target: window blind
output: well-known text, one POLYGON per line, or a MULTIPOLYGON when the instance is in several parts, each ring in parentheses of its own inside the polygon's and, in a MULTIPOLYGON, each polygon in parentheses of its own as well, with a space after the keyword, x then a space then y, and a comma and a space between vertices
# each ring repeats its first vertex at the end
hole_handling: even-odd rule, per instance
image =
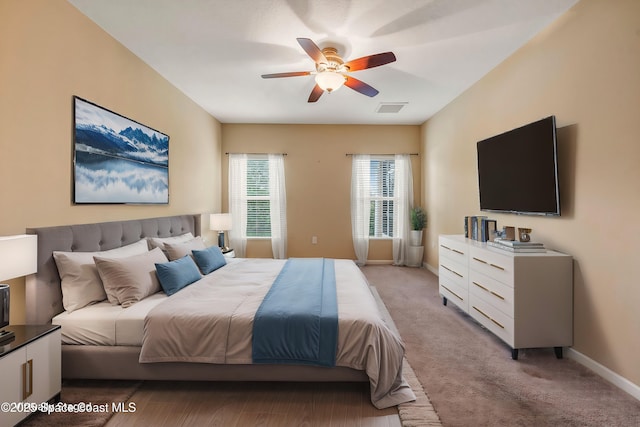
POLYGON ((370 161, 370 199, 371 211, 369 223, 369 237, 394 237, 394 223, 393 218, 395 198, 395 163, 393 158, 372 158, 370 161))
POLYGON ((246 237, 271 237, 271 224, 270 207, 271 201, 269 179, 269 160, 265 157, 249 157, 247 161, 246 202, 247 210, 246 237))

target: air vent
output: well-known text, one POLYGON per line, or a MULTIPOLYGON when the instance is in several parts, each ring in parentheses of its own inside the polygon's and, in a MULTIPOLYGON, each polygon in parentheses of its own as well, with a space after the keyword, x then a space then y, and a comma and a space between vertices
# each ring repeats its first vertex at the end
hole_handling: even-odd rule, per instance
POLYGON ((376 111, 378 113, 398 113, 404 106, 408 104, 408 102, 383 102, 385 103, 380 103, 376 111))

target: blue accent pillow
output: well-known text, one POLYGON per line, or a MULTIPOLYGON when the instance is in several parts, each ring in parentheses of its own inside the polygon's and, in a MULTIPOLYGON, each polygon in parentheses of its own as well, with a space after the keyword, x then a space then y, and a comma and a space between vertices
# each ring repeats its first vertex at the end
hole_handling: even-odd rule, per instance
POLYGON ((226 265, 226 260, 219 247, 215 246, 212 246, 203 250, 192 250, 192 254, 195 261, 201 272, 205 275, 210 273, 225 265, 226 265))
POLYGON ((167 295, 171 295, 198 280, 201 279, 201 275, 196 265, 191 257, 187 255, 177 260, 165 263, 155 263, 158 279, 162 288, 167 295))

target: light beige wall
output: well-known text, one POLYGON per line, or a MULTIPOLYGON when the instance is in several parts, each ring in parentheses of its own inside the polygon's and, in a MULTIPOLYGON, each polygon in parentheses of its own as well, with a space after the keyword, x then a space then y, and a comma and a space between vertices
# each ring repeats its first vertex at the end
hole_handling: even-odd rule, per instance
POLYGON ((421 127, 424 153, 424 197, 430 216, 428 265, 437 267, 437 234, 463 233, 463 216, 479 213, 475 143, 479 140, 552 114, 557 118, 561 188, 562 217, 554 218, 489 214, 498 220, 498 225, 531 226, 533 239, 574 256, 574 348, 636 384, 640 384, 640 285, 640 266, 638 252, 640 197, 640 2, 633 0, 581 0, 571 10, 421 127))
MULTIPOLYGON (((285 175, 287 198, 288 255, 294 257, 327 257, 355 259, 351 235, 350 204, 351 158, 347 153, 369 153, 374 154, 397 153, 418 153, 420 144, 420 126, 306 125, 268 125, 222 124, 223 152, 287 153, 285 160, 285 175), (317 244, 311 244, 312 236, 317 236, 317 244)), ((370 244, 369 260, 392 261, 391 241, 387 240, 372 240, 370 244)), ((247 256, 271 257, 270 241, 254 241, 248 241, 247 256)), ((411 156, 415 187, 414 192, 415 205, 420 203, 420 156, 411 156)), ((227 180, 228 170, 228 160, 222 159, 222 206, 226 211, 228 204, 227 180)))
MULTIPOLYGON (((0 8, 0 235, 20 234, 30 227, 129 219, 178 214, 219 211, 220 207, 220 123, 64 0, 1 0, 0 8), (72 182, 72 95, 77 95, 170 135, 169 179, 170 189, 170 205, 73 205, 71 196, 72 182)), ((11 323, 24 322, 24 280, 11 281, 12 302, 11 323)))

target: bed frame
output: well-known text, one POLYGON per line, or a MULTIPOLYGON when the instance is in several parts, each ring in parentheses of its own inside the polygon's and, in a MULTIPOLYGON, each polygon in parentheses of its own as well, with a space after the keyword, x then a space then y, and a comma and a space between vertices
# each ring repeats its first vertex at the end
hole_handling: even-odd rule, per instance
MULTIPOLYGON (((252 381, 369 381, 365 371, 342 367, 327 368, 312 366, 286 365, 231 365, 196 363, 138 363, 140 347, 119 346, 62 345, 62 378, 105 379, 252 381)), ((175 236, 190 232, 197 236, 201 235, 201 214, 154 218, 39 228, 28 228, 26 233, 38 235, 38 269, 36 274, 26 277, 26 324, 50 324, 53 317, 63 311, 60 279, 52 253, 56 251, 75 251, 79 252, 108 250, 134 243, 143 238, 175 236)))

